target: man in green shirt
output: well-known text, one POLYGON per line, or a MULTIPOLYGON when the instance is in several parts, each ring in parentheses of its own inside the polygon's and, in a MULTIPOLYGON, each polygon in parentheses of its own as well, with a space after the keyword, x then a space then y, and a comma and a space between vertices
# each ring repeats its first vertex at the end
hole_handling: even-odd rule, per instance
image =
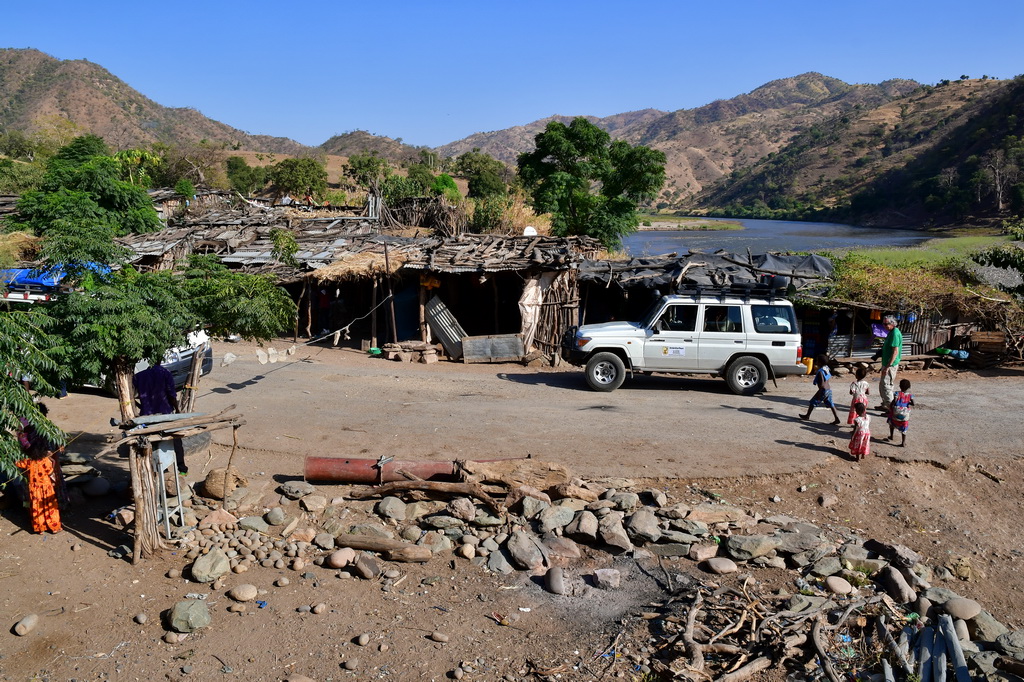
POLYGON ((883 326, 888 330, 888 334, 883 344, 881 354, 881 377, 879 383, 879 390, 882 404, 878 408, 888 412, 894 394, 898 367, 901 359, 902 339, 902 333, 897 327, 895 316, 888 315, 883 318, 883 326))

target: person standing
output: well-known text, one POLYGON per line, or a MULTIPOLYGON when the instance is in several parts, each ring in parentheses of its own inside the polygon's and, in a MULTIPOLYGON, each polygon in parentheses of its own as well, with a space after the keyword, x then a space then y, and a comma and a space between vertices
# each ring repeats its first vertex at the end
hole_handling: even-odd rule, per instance
POLYGON ((811 414, 816 407, 823 406, 827 407, 831 410, 834 417, 833 425, 841 424, 833 399, 833 395, 830 383, 832 377, 828 363, 828 355, 820 354, 817 359, 818 366, 813 383, 818 389, 809 402, 806 414, 799 415, 800 419, 805 421, 809 419, 811 414))
POLYGON ((901 359, 902 341, 902 332, 898 329, 895 317, 887 314, 883 319, 883 325, 888 333, 881 350, 881 375, 879 383, 879 391, 882 404, 876 408, 887 412, 893 399, 896 384, 896 380, 899 363, 901 359))
POLYGON ((135 374, 133 382, 140 404, 140 415, 169 414, 176 412, 176 394, 173 376, 170 371, 163 367, 162 363, 158 362, 151 367, 135 374))
MULTIPOLYGON (((135 374, 133 381, 134 387, 140 403, 140 416, 171 414, 177 412, 177 402, 173 375, 159 361, 151 367, 135 374)), ((185 459, 183 445, 180 438, 172 438, 175 453, 177 469, 182 476, 187 475, 188 469, 185 459)))

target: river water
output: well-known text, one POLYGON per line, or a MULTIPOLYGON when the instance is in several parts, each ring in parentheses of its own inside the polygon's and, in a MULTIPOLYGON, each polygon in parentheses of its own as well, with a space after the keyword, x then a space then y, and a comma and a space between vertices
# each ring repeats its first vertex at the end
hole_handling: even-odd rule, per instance
POLYGON ((736 253, 744 253, 748 247, 752 253, 779 252, 798 252, 871 247, 901 247, 914 246, 934 236, 923 231, 861 227, 841 224, 750 219, 729 219, 744 225, 743 230, 639 231, 623 239, 623 245, 628 254, 635 257, 660 255, 673 252, 684 255, 691 250, 710 252, 721 249, 736 253))

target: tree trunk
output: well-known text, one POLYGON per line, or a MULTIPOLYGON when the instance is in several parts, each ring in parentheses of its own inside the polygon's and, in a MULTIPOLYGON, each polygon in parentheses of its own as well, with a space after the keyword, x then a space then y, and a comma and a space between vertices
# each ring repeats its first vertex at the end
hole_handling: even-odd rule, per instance
POLYGON ((193 412, 201 376, 202 365, 204 360, 205 354, 196 351, 193 355, 188 378, 183 388, 178 400, 178 412, 183 414, 193 412))
POLYGON ((132 380, 135 363, 130 361, 123 357, 118 357, 113 361, 111 369, 118 398, 122 421, 129 421, 136 416, 134 401, 132 380))
POLYGON ((154 473, 152 462, 152 446, 148 439, 140 438, 131 448, 129 463, 135 507, 135 533, 133 555, 133 564, 138 564, 142 559, 150 557, 158 550, 167 548, 159 534, 157 514, 157 497, 156 480, 161 477, 154 473))

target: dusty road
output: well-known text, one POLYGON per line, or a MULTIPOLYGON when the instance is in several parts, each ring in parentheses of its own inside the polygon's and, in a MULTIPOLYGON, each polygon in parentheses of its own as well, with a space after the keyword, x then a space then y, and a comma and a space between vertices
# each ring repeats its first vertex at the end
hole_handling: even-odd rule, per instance
MULTIPOLYGON (((844 426, 830 426, 831 414, 819 408, 808 423, 797 418, 813 391, 809 377, 789 377, 757 397, 734 396, 719 378, 638 377, 611 394, 587 390, 578 368, 534 369, 515 364, 477 365, 443 362, 432 365, 389 362, 348 349, 301 347, 289 359, 273 364, 259 365, 252 347, 222 344, 214 351, 235 353, 239 358, 228 367, 218 366, 203 380, 197 409, 213 412, 235 403, 248 422, 239 433, 242 448, 280 453, 280 472, 298 474, 305 454, 438 459, 532 456, 562 463, 587 476, 646 476, 700 478, 801 471, 832 461, 843 461, 849 436, 843 399, 849 379, 833 381, 844 426)), ((905 459, 922 458, 944 463, 964 455, 998 458, 1024 453, 1024 429, 1009 407, 1024 403, 1024 384, 1019 371, 984 377, 943 371, 908 373, 917 402, 905 451, 880 442, 875 449, 905 459)), ((56 421, 70 433, 106 434, 117 406, 111 397, 78 393, 63 401, 50 401, 56 421)), ((883 417, 872 411, 875 436, 888 434, 883 417)), ((228 443, 228 431, 216 437, 228 443)))
MULTIPOLYGON (((1019 370, 989 375, 909 372, 917 402, 907 449, 875 442, 875 456, 856 464, 845 455, 849 429, 828 425, 831 416, 819 411, 811 424, 797 419, 812 391, 809 378, 792 378, 752 399, 733 396, 718 379, 641 378, 608 395, 588 391, 578 370, 537 370, 516 365, 402 364, 373 359, 352 350, 303 348, 283 363, 260 365, 251 346, 219 345, 240 357, 203 380, 198 407, 211 413, 234 403, 249 422, 239 432, 242 449, 234 460, 267 506, 279 504, 278 483, 301 475, 306 453, 372 457, 464 458, 532 455, 566 464, 585 477, 624 476, 693 504, 710 494, 765 515, 786 514, 838 531, 908 545, 932 567, 971 564, 971 580, 940 583, 978 601, 1010 627, 1024 627, 1018 524, 1024 509, 1024 434, 1018 414, 1024 390, 1019 370), (817 502, 823 491, 837 496, 827 509, 817 502)), ((623 618, 664 595, 656 580, 661 570, 590 548, 569 570, 579 585, 597 567, 621 569, 627 587, 615 592, 587 589, 554 599, 526 572, 497 577, 446 553, 423 565, 390 565, 402 574, 394 589, 377 582, 339 579, 318 567, 309 573, 263 568, 230 579, 258 585, 268 605, 232 615, 221 592, 166 574, 185 563, 174 550, 135 566, 106 554, 131 536, 104 518, 129 498, 110 495, 86 500, 65 515, 65 533, 39 536, 27 532, 27 516, 13 507, 0 515, 0 610, 9 627, 30 612, 42 620, 30 636, 0 638, 0 679, 221 679, 228 672, 255 680, 279 680, 299 671, 318 679, 452 679, 452 669, 468 661, 481 672, 468 679, 526 680, 530 661, 565 670, 566 681, 633 676, 632 658, 606 661, 599 655, 622 629, 623 618), (176 645, 163 644, 160 615, 184 595, 207 591, 214 625, 176 645), (523 616, 515 628, 495 623, 494 613, 523 616), (330 609, 320 617, 301 612, 320 600, 330 609), (436 643, 427 636, 436 629, 451 636, 451 644, 436 643), (361 632, 372 636, 367 648, 354 643, 361 632), (289 586, 276 587, 278 577, 291 577, 289 586)), ((78 391, 63 401, 49 400, 52 417, 74 437, 70 450, 98 451, 117 408, 113 397, 78 391)), ((206 466, 224 466, 229 448, 214 447, 211 460, 196 454, 189 480, 197 481, 206 466)), ((116 481, 127 478, 125 461, 110 453, 95 463, 116 481)), ((773 588, 791 584, 788 571, 760 570, 756 579, 773 588)), ((343 503, 342 515, 372 516, 373 501, 343 503)), ((675 558, 665 563, 672 570, 701 576, 693 561, 675 558)), ((317 486, 328 498, 345 494, 347 486, 317 486)), ((647 633, 641 628, 633 652, 647 645, 647 633)), ((875 417, 874 434, 885 435, 882 419, 875 417)))

